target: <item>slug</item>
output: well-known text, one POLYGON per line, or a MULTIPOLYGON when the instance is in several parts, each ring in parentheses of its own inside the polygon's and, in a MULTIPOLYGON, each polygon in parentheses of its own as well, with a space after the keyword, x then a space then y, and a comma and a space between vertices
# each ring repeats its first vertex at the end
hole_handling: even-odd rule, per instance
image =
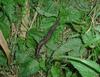
POLYGON ((40 41, 36 47, 35 51, 35 55, 37 58, 40 54, 40 50, 42 47, 42 46, 46 44, 51 37, 56 28, 59 24, 60 18, 58 16, 57 18, 53 25, 52 25, 47 33, 41 41, 40 39, 40 41))

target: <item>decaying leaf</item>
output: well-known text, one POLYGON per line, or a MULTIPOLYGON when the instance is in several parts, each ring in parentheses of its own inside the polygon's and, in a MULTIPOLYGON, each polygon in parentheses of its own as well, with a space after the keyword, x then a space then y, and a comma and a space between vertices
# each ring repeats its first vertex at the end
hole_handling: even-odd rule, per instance
POLYGON ((8 64, 12 63, 11 62, 11 58, 10 51, 8 47, 7 43, 1 31, 0 32, 0 45, 3 49, 5 54, 6 55, 8 60, 8 64))

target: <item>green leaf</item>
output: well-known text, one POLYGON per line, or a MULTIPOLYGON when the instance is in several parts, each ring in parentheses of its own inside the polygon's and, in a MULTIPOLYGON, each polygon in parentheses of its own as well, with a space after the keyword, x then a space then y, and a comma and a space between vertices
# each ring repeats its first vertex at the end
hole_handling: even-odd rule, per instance
POLYGON ((36 28, 33 28, 28 31, 28 36, 29 38, 33 38, 34 41, 35 39, 38 43, 41 39, 42 36, 43 38, 43 32, 40 31, 35 29, 36 28))
POLYGON ((26 0, 15 0, 16 3, 19 3, 23 5, 24 4, 26 0))
POLYGON ((70 39, 59 48, 55 51, 54 56, 54 57, 64 55, 66 55, 67 52, 70 56, 77 56, 78 57, 82 55, 82 54, 85 50, 85 48, 83 48, 81 49, 82 44, 83 45, 81 41, 81 39, 77 38, 72 38, 74 39, 70 39))
POLYGON ((66 77, 71 77, 72 75, 72 70, 71 72, 68 68, 66 71, 66 77))
POLYGON ((19 74, 20 77, 28 77, 33 74, 34 74, 39 71, 40 67, 39 68, 39 63, 35 60, 32 58, 31 59, 23 64, 20 65, 20 69, 19 74))
POLYGON ((51 71, 52 77, 61 77, 60 74, 60 69, 56 66, 52 66, 51 71))
POLYGON ((77 0, 76 2, 77 4, 75 5, 78 5, 78 8, 83 11, 88 12, 89 11, 91 7, 90 6, 90 2, 86 0, 77 0))
POLYGON ((40 7, 36 7, 36 10, 38 13, 47 17, 53 17, 51 16, 57 17, 58 13, 58 11, 59 7, 57 3, 51 0, 47 1, 48 0, 40 0, 39 3, 40 1, 41 5, 40 7))
POLYGON ((4 0, 2 1, 5 6, 4 11, 9 18, 11 22, 12 21, 15 19, 14 13, 15 11, 14 7, 15 3, 13 0, 7 0, 9 1, 4 0))
POLYGON ((36 9, 38 13, 47 17, 49 17, 53 16, 57 17, 57 14, 52 14, 47 12, 43 10, 38 7, 36 9))
POLYGON ((40 24, 40 28, 45 31, 46 29, 46 31, 52 26, 56 19, 53 17, 47 17, 49 18, 44 18, 42 19, 40 24))
POLYGON ((84 45, 85 47, 88 46, 92 48, 96 47, 97 44, 100 43, 99 40, 100 42, 100 36, 96 31, 95 35, 90 29, 90 31, 82 35, 83 42, 86 43, 84 45))
POLYGON ((79 72, 82 76, 83 77, 98 77, 98 76, 100 73, 100 65, 99 65, 93 61, 89 60, 86 60, 82 59, 69 56, 61 56, 61 58, 67 59, 65 60, 71 62, 71 63, 79 72))
POLYGON ((67 13, 67 17, 68 16, 66 20, 68 21, 66 22, 75 22, 80 21, 81 17, 82 17, 81 12, 76 9, 72 7, 68 7, 70 8, 66 8, 67 13))
POLYGON ((77 10, 76 8, 71 7, 67 7, 63 8, 62 6, 60 14, 61 18, 61 20, 63 23, 70 22, 70 23, 73 22, 80 22, 83 15, 83 13, 82 12, 77 10))
POLYGON ((2 21, 0 21, 0 29, 2 32, 6 40, 9 36, 10 30, 10 26, 6 23, 5 23, 2 21))
POLYGON ((100 25, 98 25, 95 27, 96 31, 100 32, 100 25))
POLYGON ((82 36, 84 43, 88 43, 92 41, 94 37, 93 38, 93 34, 92 31, 90 31, 88 32, 83 35, 82 36))
MULTIPOLYGON (((98 77, 98 74, 86 66, 78 62, 70 61, 75 68, 79 71, 82 76, 83 77, 98 77)), ((92 62, 88 61, 87 63, 89 63, 90 67, 92 63, 93 63, 92 67, 95 67, 97 65, 95 64, 92 62), (91 64, 90 65, 90 63, 91 63, 91 64)), ((100 69, 100 67, 98 68, 95 69, 100 69)))
POLYGON ((47 70, 45 63, 46 63, 45 56, 41 56, 43 57, 39 60, 39 64, 42 70, 43 69, 44 71, 48 71, 47 70))
POLYGON ((0 65, 4 65, 3 66, 7 64, 7 59, 3 53, 2 49, 1 51, 0 49, 0 65))

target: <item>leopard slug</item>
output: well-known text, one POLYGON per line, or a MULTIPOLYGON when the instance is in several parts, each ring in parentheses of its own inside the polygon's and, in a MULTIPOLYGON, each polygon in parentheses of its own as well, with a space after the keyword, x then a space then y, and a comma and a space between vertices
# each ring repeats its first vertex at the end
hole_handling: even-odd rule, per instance
POLYGON ((41 50, 42 46, 46 44, 51 37, 56 28, 59 24, 60 18, 58 17, 52 26, 51 26, 49 30, 42 40, 40 40, 40 41, 36 47, 35 52, 35 56, 38 57, 40 53, 40 48, 41 50))

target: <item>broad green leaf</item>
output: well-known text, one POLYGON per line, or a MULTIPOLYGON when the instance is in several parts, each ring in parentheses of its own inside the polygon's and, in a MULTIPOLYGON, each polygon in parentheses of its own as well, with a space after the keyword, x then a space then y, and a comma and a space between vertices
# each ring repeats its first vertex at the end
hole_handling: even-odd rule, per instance
POLYGON ((82 44, 83 45, 80 39, 78 38, 72 38, 74 39, 70 39, 59 48, 55 51, 54 56, 54 57, 62 55, 66 55, 64 54, 68 53, 68 55, 73 56, 77 56, 77 57, 81 56, 84 51, 85 53, 85 48, 83 48, 81 49, 82 44))
POLYGON ((7 59, 3 53, 2 49, 1 51, 0 49, 0 65, 6 65, 7 63, 7 59))
POLYGON ((16 55, 16 64, 24 63, 28 61, 30 58, 28 53, 24 52, 18 52, 17 50, 16 55))
POLYGON ((82 76, 83 77, 99 77, 100 71, 100 65, 99 65, 93 61, 89 60, 86 60, 82 59, 69 56, 62 56, 62 58, 66 59, 67 62, 67 59, 70 63, 71 61, 71 63, 79 72, 82 76))
MULTIPOLYGON (((81 64, 78 62, 70 61, 75 68, 79 71, 82 76, 83 77, 98 77, 99 75, 95 72, 86 66, 82 64, 81 64)), ((93 64, 94 66, 92 67, 95 67, 95 64, 93 64)), ((100 67, 98 68, 95 69, 100 69, 100 67)), ((90 63, 92 63, 91 61, 90 63)))
POLYGON ((38 30, 34 28, 33 28, 29 30, 28 33, 28 37, 33 38, 34 41, 35 39, 38 43, 42 38, 40 38, 44 36, 43 32, 38 30))
POLYGON ((15 0, 16 3, 19 3, 23 5, 24 4, 26 0, 15 0))
POLYGON ((71 72, 68 68, 68 70, 66 70, 66 77, 71 77, 72 75, 72 70, 71 72))
POLYGON ((4 12, 5 12, 7 17, 9 17, 11 23, 12 20, 13 22, 15 18, 14 13, 15 10, 14 9, 15 2, 12 0, 2 0, 3 4, 5 5, 4 12))
POLYGON ((39 61, 40 68, 44 70, 42 71, 47 71, 48 67, 47 69, 45 64, 46 62, 44 54, 41 59, 39 61))
POLYGON ((38 13, 47 17, 53 17, 51 16, 57 17, 57 14, 52 14, 47 12, 43 10, 38 7, 36 9, 38 13))
POLYGON ((2 21, 0 21, 0 29, 2 32, 6 40, 9 36, 10 30, 10 26, 6 23, 5 23, 2 21))
POLYGON ((100 25, 98 25, 95 27, 96 31, 100 32, 100 25))
POLYGON ((80 10, 87 12, 89 11, 91 7, 90 6, 90 2, 86 0, 76 0, 76 4, 80 10))
POLYGON ((51 71, 52 77, 61 77, 60 75, 61 71, 60 73, 60 68, 59 68, 56 66, 52 66, 51 71))
POLYGON ((68 7, 64 10, 66 10, 66 16, 67 14, 66 22, 79 22, 81 19, 83 15, 84 14, 80 12, 82 11, 79 11, 73 7, 68 7))
POLYGON ((90 27, 88 26, 89 24, 86 22, 85 21, 80 21, 80 22, 72 22, 71 24, 72 24, 71 26, 73 27, 73 30, 74 30, 80 33, 85 33, 88 29, 90 27), (81 23, 80 23, 81 22, 81 23))
POLYGON ((80 21, 81 17, 81 13, 77 10, 76 10, 73 8, 70 8, 66 9, 68 12, 68 16, 67 21, 72 21, 70 22, 75 21, 80 21))
POLYGON ((60 14, 61 18, 61 21, 64 23, 69 22, 67 23, 76 22, 80 22, 83 15, 83 13, 82 13, 76 9, 72 7, 67 7, 63 8, 63 7, 59 10, 61 10, 60 14))
POLYGON ((31 58, 30 60, 20 65, 19 77, 28 77, 33 74, 34 74, 40 70, 39 63, 35 60, 31 58))
POLYGON ((82 35, 82 38, 85 44, 84 45, 84 46, 88 46, 92 48, 94 48, 99 42, 100 44, 99 39, 100 41, 100 35, 96 32, 95 34, 91 31, 88 32, 82 35))
POLYGON ((88 32, 83 35, 82 36, 84 43, 88 43, 92 41, 94 37, 93 38, 93 34, 92 31, 90 31, 88 32))
POLYGON ((47 17, 51 17, 52 16, 57 17, 58 13, 58 9, 59 7, 57 3, 51 0, 47 1, 48 0, 40 0, 39 3, 40 1, 41 5, 40 7, 36 7, 36 11, 40 14, 47 17))
POLYGON ((41 20, 40 27, 42 30, 47 31, 53 24, 56 20, 54 17, 50 17, 48 18, 44 18, 41 20))
POLYGON ((32 48, 32 49, 36 47, 37 43, 33 38, 34 37, 28 36, 26 41, 27 47, 32 48))

